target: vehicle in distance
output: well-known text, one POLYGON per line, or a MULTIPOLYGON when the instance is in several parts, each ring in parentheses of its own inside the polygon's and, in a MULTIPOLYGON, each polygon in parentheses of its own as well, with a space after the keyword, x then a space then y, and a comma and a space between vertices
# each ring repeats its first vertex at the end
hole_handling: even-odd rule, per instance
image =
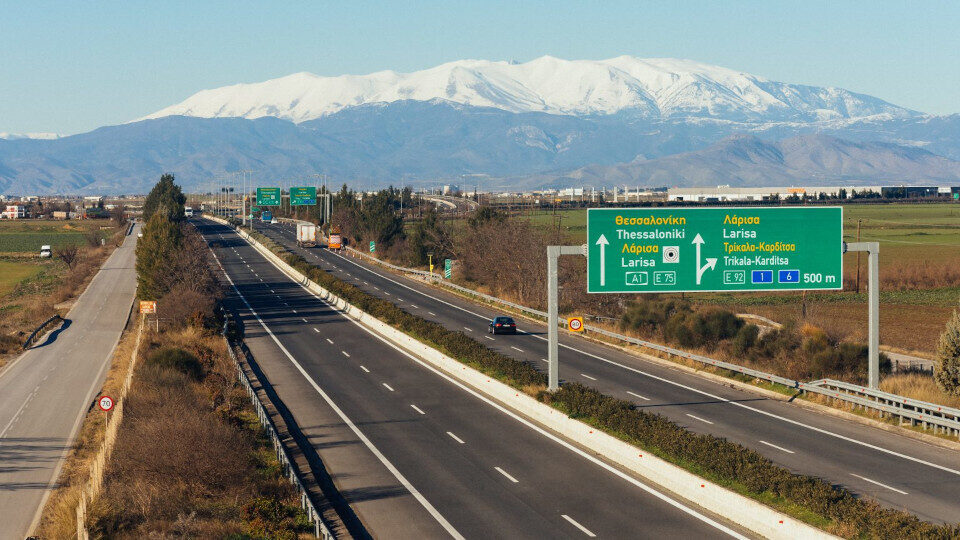
POLYGON ((329 236, 328 245, 328 249, 337 250, 342 249, 342 239, 341 230, 337 225, 331 228, 329 236))
POLYGON ((191 207, 187 206, 184 208, 185 216, 186 217, 193 217, 194 215, 194 211, 191 207))
POLYGON ((316 246, 317 240, 317 227, 315 224, 297 223, 297 245, 303 247, 312 247, 316 246))
POLYGON ((511 317, 503 316, 499 316, 490 321, 488 328, 488 332, 494 334, 505 333, 516 334, 516 323, 511 317))
POLYGON ((261 214, 261 221, 265 223, 271 223, 273 219, 272 212, 270 211, 263 211, 261 214))
POLYGON ((43 258, 49 258, 52 256, 52 252, 51 247, 50 245, 42 245, 40 251, 40 257, 43 258))

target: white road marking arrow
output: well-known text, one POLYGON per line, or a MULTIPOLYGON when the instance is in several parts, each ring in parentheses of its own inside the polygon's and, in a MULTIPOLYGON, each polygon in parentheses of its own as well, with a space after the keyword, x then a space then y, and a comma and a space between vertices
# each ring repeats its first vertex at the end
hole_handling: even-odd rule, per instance
POLYGON ((605 247, 610 244, 605 237, 602 233, 595 244, 600 246, 600 285, 603 286, 605 285, 605 247))
POLYGON ((706 264, 702 266, 700 265, 701 257, 701 247, 705 242, 700 234, 698 232, 692 243, 696 245, 696 266, 697 264, 696 284, 700 286, 702 277, 706 270, 715 268, 717 260, 717 258, 706 258, 706 264))

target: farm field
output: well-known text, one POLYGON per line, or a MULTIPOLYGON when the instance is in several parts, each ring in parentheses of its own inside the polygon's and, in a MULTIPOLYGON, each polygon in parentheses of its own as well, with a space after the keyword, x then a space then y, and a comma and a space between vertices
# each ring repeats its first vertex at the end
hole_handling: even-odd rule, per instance
MULTIPOLYGON (((906 204, 844 205, 844 241, 856 242, 858 220, 860 224, 860 241, 880 241, 881 319, 881 342, 885 345, 911 351, 931 353, 947 319, 960 299, 960 204, 906 204)), ((840 292, 808 294, 806 298, 806 321, 852 339, 864 339, 866 326, 866 254, 861 255, 860 294, 856 294, 857 254, 851 253, 844 256, 845 290, 840 292)), ((704 293, 686 295, 687 299, 704 306, 717 305, 739 312, 761 315, 777 321, 800 320, 802 295, 797 293, 704 293)), ((558 227, 570 237, 570 243, 581 243, 586 241, 586 209, 524 215, 534 224, 544 227, 558 227)))
POLYGON ((71 244, 80 245, 87 243, 86 234, 94 229, 101 238, 108 238, 114 230, 100 230, 100 227, 107 227, 112 225, 109 221, 103 220, 73 221, 21 220, 1 220, 0 225, 0 253, 37 253, 42 245, 50 245, 55 249, 60 246, 71 244))
POLYGON ((35 276, 43 270, 44 265, 32 262, 25 262, 13 260, 0 260, 0 297, 4 296, 14 289, 18 283, 35 276))

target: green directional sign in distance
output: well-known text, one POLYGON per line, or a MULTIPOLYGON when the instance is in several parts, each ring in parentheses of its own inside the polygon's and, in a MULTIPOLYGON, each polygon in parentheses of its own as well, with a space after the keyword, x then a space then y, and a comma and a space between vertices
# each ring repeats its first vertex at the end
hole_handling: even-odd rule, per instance
POLYGON ((291 187, 289 191, 291 206, 308 205, 316 205, 317 201, 316 191, 316 187, 291 187))
POLYGON ((452 259, 445 259, 444 264, 444 278, 451 279, 452 275, 452 259))
POLYGON ((260 206, 281 206, 281 188, 257 188, 256 204, 260 206))
POLYGON ((842 288, 842 207, 795 207, 791 208, 641 208, 588 210, 588 292, 592 293, 811 290, 837 290, 842 288))

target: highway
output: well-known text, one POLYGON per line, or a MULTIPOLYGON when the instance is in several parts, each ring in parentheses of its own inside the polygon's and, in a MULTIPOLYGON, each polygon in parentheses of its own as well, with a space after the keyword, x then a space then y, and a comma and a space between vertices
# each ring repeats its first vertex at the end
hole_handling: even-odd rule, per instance
MULTIPOLYGON (((696 432, 709 433, 743 444, 793 471, 818 476, 894 508, 907 510, 928 521, 955 523, 960 519, 960 453, 955 451, 739 389, 729 387, 691 373, 653 363, 624 351, 563 333, 560 342, 560 381, 578 381, 662 415, 696 432)), ((488 320, 500 312, 364 262, 320 248, 297 248, 295 240, 295 226, 288 224, 269 225, 256 222, 256 229, 304 256, 307 260, 372 294, 388 299, 406 310, 483 341, 492 348, 545 370, 547 349, 545 325, 520 319, 518 336, 485 334, 488 320)))
POLYGON ((261 372, 311 446, 308 453, 317 455, 350 510, 339 509, 355 536, 400 538, 467 537, 487 538, 696 537, 741 536, 734 528, 651 487, 521 418, 373 334, 287 277, 229 228, 206 220, 197 224, 213 250, 232 291, 226 305, 241 318, 244 334, 261 372))
POLYGON ((0 517, 0 539, 22 540, 37 522, 41 511, 86 413, 91 407, 104 380, 112 354, 127 320, 136 290, 136 279, 134 267, 138 226, 107 260, 66 316, 69 325, 40 342, 0 371, 0 517))

